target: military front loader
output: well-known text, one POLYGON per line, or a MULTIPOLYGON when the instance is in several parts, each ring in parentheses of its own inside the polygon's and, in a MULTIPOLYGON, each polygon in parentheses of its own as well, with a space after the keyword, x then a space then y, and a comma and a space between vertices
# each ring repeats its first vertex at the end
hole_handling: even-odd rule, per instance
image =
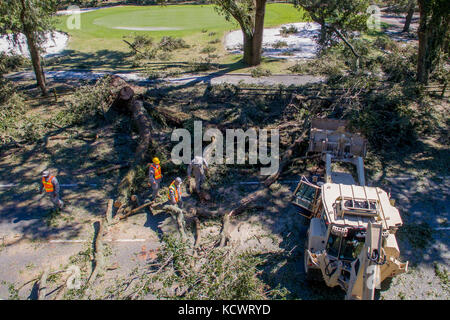
POLYGON ((304 256, 304 265, 307 278, 311 280, 322 280, 330 287, 340 286, 346 293, 346 299, 374 300, 375 290, 384 279, 406 272, 409 264, 399 261, 400 251, 394 234, 402 224, 402 219, 388 193, 377 187, 369 187, 365 185, 363 157, 366 153, 366 141, 359 135, 346 132, 348 124, 344 121, 327 119, 314 119, 311 126, 310 143, 308 152, 321 154, 322 159, 325 163, 325 177, 314 176, 311 181, 303 176, 294 192, 293 204, 297 206, 300 214, 309 220, 304 256), (355 182, 351 174, 331 172, 332 162, 343 162, 355 164, 359 184, 355 182))

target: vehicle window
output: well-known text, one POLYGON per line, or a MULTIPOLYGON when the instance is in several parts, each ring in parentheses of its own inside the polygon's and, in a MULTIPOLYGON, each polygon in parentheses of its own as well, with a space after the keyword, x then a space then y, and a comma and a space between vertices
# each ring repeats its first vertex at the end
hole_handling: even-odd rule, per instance
POLYGON ((327 246, 327 253, 335 257, 338 257, 339 253, 340 242, 341 238, 335 235, 331 234, 329 235, 327 246))
POLYGON ((297 203, 303 207, 307 209, 312 210, 313 208, 313 204, 315 199, 316 193, 317 188, 314 187, 307 184, 303 183, 299 188, 295 196, 296 196, 298 202, 297 203))

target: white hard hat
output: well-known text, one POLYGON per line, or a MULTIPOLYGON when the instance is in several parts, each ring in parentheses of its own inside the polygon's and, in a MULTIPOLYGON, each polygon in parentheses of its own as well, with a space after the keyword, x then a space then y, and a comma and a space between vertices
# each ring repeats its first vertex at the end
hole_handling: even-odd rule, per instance
POLYGON ((46 170, 42 172, 42 176, 44 177, 48 177, 50 174, 51 173, 47 170, 46 170))
POLYGON ((179 177, 178 177, 174 180, 181 184, 182 183, 182 179, 179 177))
POLYGON ((193 164, 197 165, 201 165, 203 162, 203 158, 199 156, 195 156, 197 157, 194 157, 193 162, 193 164))

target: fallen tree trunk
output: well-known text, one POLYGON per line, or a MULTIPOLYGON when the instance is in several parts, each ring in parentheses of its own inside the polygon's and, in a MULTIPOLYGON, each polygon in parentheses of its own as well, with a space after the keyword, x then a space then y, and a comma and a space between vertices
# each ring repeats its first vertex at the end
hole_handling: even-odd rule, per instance
POLYGON ((177 227, 182 239, 182 241, 186 241, 187 238, 185 228, 185 223, 184 214, 183 210, 173 205, 167 205, 162 208, 169 213, 176 222, 177 223, 177 227))
POLYGON ((114 203, 113 199, 109 199, 108 201, 106 215, 105 214, 107 224, 109 225, 110 224, 113 222, 113 207, 114 203))
POLYGON ((38 288, 37 293, 38 291, 38 300, 45 300, 45 299, 47 292, 47 279, 49 275, 49 270, 47 269, 45 269, 39 281, 38 288))
POLYGON ((136 175, 136 167, 144 162, 151 139, 151 122, 146 110, 143 105, 143 102, 135 97, 133 89, 128 86, 121 89, 117 98, 112 107, 118 108, 120 110, 128 110, 131 114, 131 116, 139 131, 139 143, 136 149, 134 159, 131 164, 131 168, 123 179, 119 185, 119 197, 123 203, 128 203, 128 198, 129 192, 133 184, 134 179, 136 175))
POLYGON ((94 223, 94 230, 98 231, 94 237, 93 246, 93 253, 92 270, 87 282, 88 285, 91 285, 95 280, 99 272, 103 268, 104 264, 103 243, 103 226, 101 220, 94 223))

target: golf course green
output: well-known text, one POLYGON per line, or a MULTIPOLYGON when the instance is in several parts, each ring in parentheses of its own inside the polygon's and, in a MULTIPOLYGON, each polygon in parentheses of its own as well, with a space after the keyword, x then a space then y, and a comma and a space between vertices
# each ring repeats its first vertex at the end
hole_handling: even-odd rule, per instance
MULTIPOLYGON (((121 6, 101 9, 81 14, 81 28, 77 30, 69 30, 67 26, 67 20, 70 16, 58 16, 57 29, 68 33, 71 36, 68 49, 83 52, 94 52, 100 50, 116 50, 123 51, 128 49, 122 39, 136 34, 147 34, 157 39, 164 36, 183 37, 187 42, 201 43, 202 34, 209 33, 215 33, 215 37, 221 39, 227 31, 239 29, 238 25, 235 21, 230 22, 216 12, 213 5, 171 5, 167 6, 121 6)), ((268 4, 266 9, 265 26, 272 27, 287 23, 299 22, 308 20, 304 12, 300 11, 289 4, 268 4)))

